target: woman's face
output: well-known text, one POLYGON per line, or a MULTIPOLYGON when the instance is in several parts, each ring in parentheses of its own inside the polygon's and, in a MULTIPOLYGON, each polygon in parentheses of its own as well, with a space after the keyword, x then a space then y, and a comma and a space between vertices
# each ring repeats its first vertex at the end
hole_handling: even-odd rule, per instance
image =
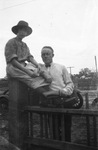
POLYGON ((22 39, 27 36, 27 31, 23 28, 24 29, 19 29, 17 35, 18 37, 22 39))

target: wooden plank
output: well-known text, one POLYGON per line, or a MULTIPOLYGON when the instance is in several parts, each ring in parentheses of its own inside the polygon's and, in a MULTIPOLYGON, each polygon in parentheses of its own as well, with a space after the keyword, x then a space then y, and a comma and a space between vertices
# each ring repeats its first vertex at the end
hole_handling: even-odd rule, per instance
POLYGON ((98 148, 89 146, 86 146, 78 144, 72 143, 61 141, 55 140, 45 139, 41 139, 39 138, 33 139, 29 137, 29 138, 26 139, 25 143, 27 143, 35 145, 39 145, 41 148, 41 146, 48 147, 49 148, 50 146, 50 149, 51 150, 51 148, 54 148, 54 150, 56 149, 63 150, 98 150, 98 148))
POLYGON ((62 128, 61 129, 62 141, 65 141, 65 133, 66 135, 65 130, 65 116, 64 113, 61 117, 61 126, 62 128))
POLYGON ((86 116, 86 121, 87 133, 87 144, 90 145, 90 125, 89 116, 86 116))
POLYGON ((49 129, 48 122, 49 124, 48 119, 48 118, 47 114, 44 114, 44 119, 45 131, 45 138, 48 138, 48 127, 49 129))
POLYGON ((30 135, 33 136, 33 115, 31 111, 30 114, 30 135))
POLYGON ((93 126, 94 138, 94 144, 97 148, 97 127, 96 122, 97 124, 96 118, 97 117, 93 116, 93 126))
POLYGON ((43 113, 43 112, 47 113, 45 112, 50 113, 62 113, 60 114, 64 113, 67 113, 75 115, 85 115, 98 116, 98 111, 97 110, 93 110, 81 109, 71 109, 57 108, 44 108, 37 106, 38 107, 34 106, 26 106, 26 108, 25 106, 23 110, 26 111, 31 111, 39 113, 43 113))
POLYGON ((9 100, 10 98, 9 103, 9 141, 13 144, 14 144, 19 147, 21 147, 23 143, 24 136, 26 135, 27 127, 27 115, 24 115, 26 114, 22 111, 25 105, 26 107, 28 104, 28 87, 23 83, 15 79, 11 78, 9 81, 9 100))
POLYGON ((43 114, 40 114, 40 137, 44 138, 43 137, 43 114))
POLYGON ((52 112, 49 116, 49 128, 50 138, 53 139, 53 119, 52 112))
POLYGON ((58 119, 58 115, 55 115, 55 121, 54 119, 55 123, 55 132, 56 140, 59 140, 59 130, 58 119))
POLYGON ((30 119, 30 112, 28 112, 27 114, 28 116, 28 120, 27 118, 28 124, 28 131, 27 129, 28 133, 28 136, 31 136, 31 128, 30 130, 31 125, 29 124, 31 124, 30 119))
POLYGON ((87 109, 89 109, 89 102, 88 97, 88 93, 86 93, 85 96, 86 108, 87 109))

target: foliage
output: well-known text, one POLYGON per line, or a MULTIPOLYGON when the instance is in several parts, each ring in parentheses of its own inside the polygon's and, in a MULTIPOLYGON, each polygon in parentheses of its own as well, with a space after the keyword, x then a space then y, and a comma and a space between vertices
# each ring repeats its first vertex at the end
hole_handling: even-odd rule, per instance
POLYGON ((77 85, 78 88, 83 89, 87 89, 85 90, 90 89, 94 89, 94 91, 97 87, 98 83, 98 77, 97 73, 93 71, 88 68, 83 68, 85 69, 81 69, 79 73, 80 74, 76 74, 72 75, 73 83, 74 81, 75 85, 77 85))

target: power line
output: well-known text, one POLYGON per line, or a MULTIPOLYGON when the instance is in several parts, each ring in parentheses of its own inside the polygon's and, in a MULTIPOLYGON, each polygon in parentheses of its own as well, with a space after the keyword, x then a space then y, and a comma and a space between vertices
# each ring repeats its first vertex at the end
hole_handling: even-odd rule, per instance
POLYGON ((32 1, 29 1, 22 3, 14 5, 0 9, 1 10, 3 10, 15 7, 29 3, 35 0, 30 0, 32 1))

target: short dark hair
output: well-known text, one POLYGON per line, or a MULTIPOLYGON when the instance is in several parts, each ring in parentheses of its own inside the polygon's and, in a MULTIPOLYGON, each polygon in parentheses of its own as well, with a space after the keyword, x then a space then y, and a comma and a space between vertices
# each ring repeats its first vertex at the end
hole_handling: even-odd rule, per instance
POLYGON ((48 48, 53 52, 51 53, 54 53, 54 51, 52 47, 50 46, 45 46, 41 49, 48 48))

